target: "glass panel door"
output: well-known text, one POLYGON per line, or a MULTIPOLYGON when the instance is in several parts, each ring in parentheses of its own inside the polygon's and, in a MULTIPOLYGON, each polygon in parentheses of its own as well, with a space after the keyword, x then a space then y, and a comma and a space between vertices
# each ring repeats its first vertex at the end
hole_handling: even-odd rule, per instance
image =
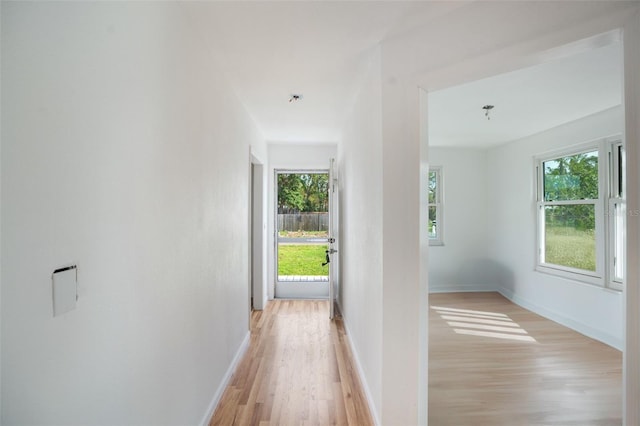
POLYGON ((327 260, 329 221, 329 175, 326 170, 316 171, 288 171, 278 170, 276 174, 277 197, 276 206, 276 280, 275 297, 280 298, 329 298, 329 265, 327 260))
POLYGON ((329 190, 329 220, 328 249, 326 253, 326 260, 329 264, 329 287, 330 309, 330 318, 334 319, 337 297, 339 290, 339 255, 337 257, 339 241, 339 189, 335 159, 331 159, 330 162, 328 192, 329 190))

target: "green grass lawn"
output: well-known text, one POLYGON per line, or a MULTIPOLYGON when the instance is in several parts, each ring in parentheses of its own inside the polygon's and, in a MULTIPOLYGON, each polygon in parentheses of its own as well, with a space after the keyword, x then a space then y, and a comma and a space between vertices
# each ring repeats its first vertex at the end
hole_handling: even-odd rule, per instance
POLYGON ((325 256, 326 244, 280 244, 278 248, 278 275, 301 275, 305 276, 320 275, 328 276, 328 270, 329 266, 324 266, 320 265, 325 261, 325 256))
POLYGON ((546 227, 546 244, 545 248, 546 258, 546 263, 554 264, 592 271, 596 271, 596 248, 594 232, 591 230, 579 230, 569 227, 546 227))

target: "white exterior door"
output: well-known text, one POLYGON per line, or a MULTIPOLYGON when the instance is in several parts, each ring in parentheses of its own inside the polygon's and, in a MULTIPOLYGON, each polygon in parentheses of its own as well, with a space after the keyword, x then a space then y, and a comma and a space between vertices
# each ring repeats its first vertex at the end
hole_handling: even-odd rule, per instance
POLYGON ((329 219, 328 247, 326 253, 326 260, 329 264, 329 288, 330 310, 330 318, 333 318, 335 314, 335 304, 339 289, 339 256, 336 255, 338 250, 339 220, 339 188, 335 163, 335 159, 331 159, 329 171, 329 219))
POLYGON ((328 246, 330 221, 330 170, 275 170, 276 209, 275 237, 275 298, 330 299, 330 267, 328 246))

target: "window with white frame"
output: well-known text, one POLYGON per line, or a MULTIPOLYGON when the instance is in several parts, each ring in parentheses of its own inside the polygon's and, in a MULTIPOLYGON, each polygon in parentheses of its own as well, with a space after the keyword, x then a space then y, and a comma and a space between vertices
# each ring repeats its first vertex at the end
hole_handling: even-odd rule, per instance
POLYGON ((429 167, 428 186, 428 235, 430 245, 443 245, 443 225, 442 186, 442 167, 438 166, 429 167))
POLYGON ((537 220, 538 226, 537 245, 538 253, 537 266, 538 270, 616 289, 622 289, 624 264, 623 253, 625 228, 624 205, 624 152, 621 140, 600 141, 536 158, 537 192, 537 220))
POLYGON ((612 287, 621 289, 624 276, 624 254, 626 217, 625 202, 625 182, 624 178, 625 164, 625 154, 623 145, 619 140, 609 145, 609 161, 610 165, 609 176, 609 194, 607 210, 607 222, 609 231, 609 279, 612 284, 612 287))

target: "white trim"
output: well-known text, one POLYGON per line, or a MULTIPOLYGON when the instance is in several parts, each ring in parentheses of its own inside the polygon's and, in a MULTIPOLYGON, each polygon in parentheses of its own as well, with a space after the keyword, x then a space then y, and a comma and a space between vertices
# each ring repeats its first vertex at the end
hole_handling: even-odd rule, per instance
MULTIPOLYGON (((611 139, 613 136, 598 138, 589 141, 577 143, 559 148, 548 150, 539 154, 534 157, 536 163, 540 164, 546 161, 551 161, 559 158, 592 152, 595 151, 599 151, 600 145, 601 143, 611 139)), ((542 192, 539 192, 540 196, 544 196, 542 192)), ((542 181, 538 183, 542 186, 542 181)), ((600 155, 599 157, 599 163, 600 161, 600 155)))
MULTIPOLYGON (((364 371, 360 362, 360 358, 356 349, 351 339, 351 334, 346 320, 343 315, 342 319, 346 335, 346 339, 349 345, 354 363, 359 377, 360 383, 363 389, 373 421, 375 426, 381 426, 382 424, 378 415, 374 401, 364 371)), ((340 312, 342 312, 342 308, 339 304, 340 312)))
POLYGON ((591 271, 568 267, 564 267, 561 265, 557 265, 549 263, 539 263, 535 268, 536 272, 542 273, 574 281, 599 287, 606 288, 603 276, 591 271))
POLYGON ((286 299, 329 299, 330 295, 330 288, 329 281, 282 281, 276 280, 275 298, 286 299))
POLYGON ((443 284, 445 285, 429 286, 429 293, 454 293, 461 292, 459 293, 468 292, 493 292, 497 291, 497 287, 495 285, 485 284, 477 284, 467 285, 453 284, 449 285, 443 284))
POLYGON ((612 183, 612 166, 611 162, 612 148, 623 142, 622 136, 620 134, 597 139, 556 150, 549 151, 534 157, 534 165, 536 192, 535 214, 536 218, 536 232, 535 271, 550 274, 601 287, 620 291, 623 286, 612 278, 612 221, 608 214, 610 207, 612 183), (544 248, 545 216, 543 209, 547 206, 574 205, 586 205, 593 204, 595 211, 595 221, 596 271, 582 270, 544 262, 544 248), (598 151, 598 199, 545 201, 543 184, 544 168, 544 163, 558 158, 586 153, 592 151, 598 151))
POLYGON ((226 388, 230 382, 234 372, 245 353, 249 345, 250 339, 250 332, 247 331, 246 335, 236 353, 228 368, 209 405, 208 406, 204 416, 199 424, 201 426, 208 426, 219 403, 226 388))
POLYGON ((621 137, 607 142, 608 163, 609 167, 607 171, 607 175, 609 179, 608 183, 605 213, 607 240, 607 244, 605 248, 606 258, 606 266, 607 280, 609 288, 620 291, 623 290, 624 272, 623 270, 621 276, 616 276, 618 257, 623 269, 627 260, 624 255, 624 250, 627 218, 626 217, 626 196, 624 193, 624 188, 626 153, 624 149, 624 143, 621 137), (621 176, 623 182, 622 187, 619 180, 621 176))
POLYGON ((267 302, 267 237, 266 233, 267 211, 265 188, 266 167, 264 163, 254 155, 253 150, 251 148, 250 163, 250 173, 251 185, 249 221, 250 238, 249 275, 251 293, 249 297, 253 296, 253 309, 258 310, 263 310, 267 302))

